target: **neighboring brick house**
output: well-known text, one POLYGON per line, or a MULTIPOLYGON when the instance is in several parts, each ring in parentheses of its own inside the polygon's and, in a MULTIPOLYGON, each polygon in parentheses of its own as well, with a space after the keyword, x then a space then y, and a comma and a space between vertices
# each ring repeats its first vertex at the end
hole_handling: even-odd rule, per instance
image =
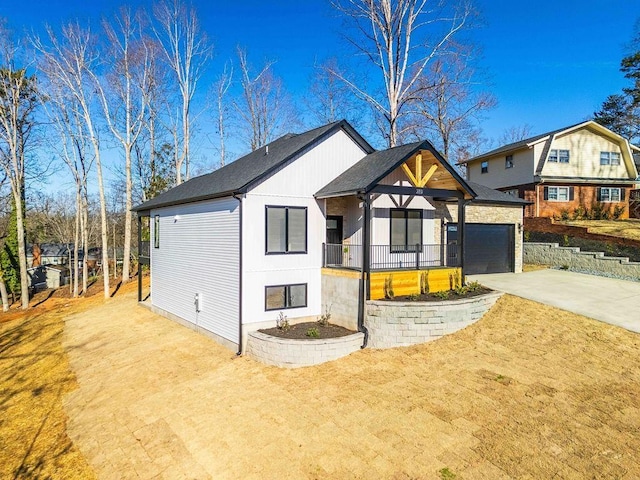
POLYGON ((585 122, 539 135, 495 149, 461 163, 466 166, 468 180, 511 194, 532 202, 525 210, 526 217, 553 217, 567 213, 572 214, 578 209, 590 210, 594 208, 601 208, 610 213, 622 211, 621 218, 629 218, 629 197, 637 182, 638 171, 633 158, 640 150, 622 137, 593 121, 585 122))

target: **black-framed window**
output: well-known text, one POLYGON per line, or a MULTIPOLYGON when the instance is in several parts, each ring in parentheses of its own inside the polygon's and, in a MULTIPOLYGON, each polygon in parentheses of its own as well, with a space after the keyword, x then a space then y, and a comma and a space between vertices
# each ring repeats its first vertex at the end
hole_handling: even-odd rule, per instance
POLYGON ((160 244, 160 216, 155 214, 154 219, 154 248, 159 248, 160 244))
POLYGON ((278 310, 307 307, 307 283, 301 284, 279 285, 265 287, 265 311, 278 310))
POLYGON ((505 169, 508 169, 513 167, 513 155, 506 155, 505 160, 505 169))
POLYGON ((423 211, 411 209, 391 209, 390 214, 390 246, 393 253, 412 251, 416 251, 416 244, 420 250, 422 243, 422 229, 423 211))
POLYGON ((266 245, 265 249, 267 254, 307 253, 307 207, 275 206, 266 206, 266 245))
POLYGON ((488 161, 484 161, 482 162, 481 163, 481 173, 488 173, 488 161))

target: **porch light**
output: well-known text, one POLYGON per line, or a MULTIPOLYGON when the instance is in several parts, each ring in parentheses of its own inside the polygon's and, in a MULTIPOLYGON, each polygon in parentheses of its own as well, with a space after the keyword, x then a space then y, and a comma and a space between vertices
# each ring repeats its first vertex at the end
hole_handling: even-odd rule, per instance
POLYGON ((179 215, 175 215, 174 218, 174 223, 177 223, 180 218, 180 216, 179 215))
POLYGON ((518 231, 518 233, 522 233, 523 229, 523 227, 522 223, 519 222, 517 225, 518 231))

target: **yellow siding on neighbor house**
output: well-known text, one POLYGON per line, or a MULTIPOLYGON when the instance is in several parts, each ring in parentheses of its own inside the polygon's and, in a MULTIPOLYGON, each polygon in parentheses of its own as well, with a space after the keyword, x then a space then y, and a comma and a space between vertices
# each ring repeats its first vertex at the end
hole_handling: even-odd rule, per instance
POLYGON ((568 164, 547 161, 542 171, 542 176, 563 177, 606 178, 631 178, 624 157, 625 153, 618 143, 586 128, 584 128, 553 139, 550 149, 562 149, 570 151, 570 160, 568 164), (600 165, 600 155, 601 151, 616 152, 621 153, 621 160, 619 166, 605 165, 600 165))
POLYGON ((531 183, 532 184, 536 165, 533 148, 527 148, 514 152, 510 152, 513 156, 513 168, 505 168, 506 162, 506 153, 487 158, 488 166, 488 172, 483 174, 481 171, 481 161, 474 162, 469 166, 468 175, 469 180, 492 188, 501 188, 531 183))
POLYGON ((461 273, 460 268, 436 268, 438 269, 401 271, 396 271, 374 272, 370 274, 370 299, 375 300, 385 298, 385 281, 390 278, 392 282, 392 288, 395 296, 418 294, 420 293, 420 279, 422 274, 428 275, 429 292, 436 292, 449 290, 456 278, 460 279, 461 273))

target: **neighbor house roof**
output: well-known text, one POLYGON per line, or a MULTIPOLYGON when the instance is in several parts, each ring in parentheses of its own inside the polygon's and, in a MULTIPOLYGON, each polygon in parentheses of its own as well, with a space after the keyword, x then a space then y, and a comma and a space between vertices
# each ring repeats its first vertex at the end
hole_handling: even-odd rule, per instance
POLYGON ((472 196, 475 196, 475 192, 455 170, 437 151, 428 141, 421 141, 371 153, 336 178, 314 195, 318 198, 324 198, 356 194, 369 192, 385 177, 419 151, 428 150, 452 176, 463 189, 472 196))
POLYGON ((511 195, 471 181, 466 181, 473 189, 477 195, 472 201, 472 203, 502 204, 505 205, 530 205, 532 202, 511 195))
POLYGON ((133 208, 132 211, 141 211, 149 209, 199 201, 245 192, 249 189, 265 179, 305 150, 315 143, 342 129, 367 153, 375 151, 351 126, 348 122, 342 120, 299 134, 288 134, 211 173, 193 178, 133 208))

